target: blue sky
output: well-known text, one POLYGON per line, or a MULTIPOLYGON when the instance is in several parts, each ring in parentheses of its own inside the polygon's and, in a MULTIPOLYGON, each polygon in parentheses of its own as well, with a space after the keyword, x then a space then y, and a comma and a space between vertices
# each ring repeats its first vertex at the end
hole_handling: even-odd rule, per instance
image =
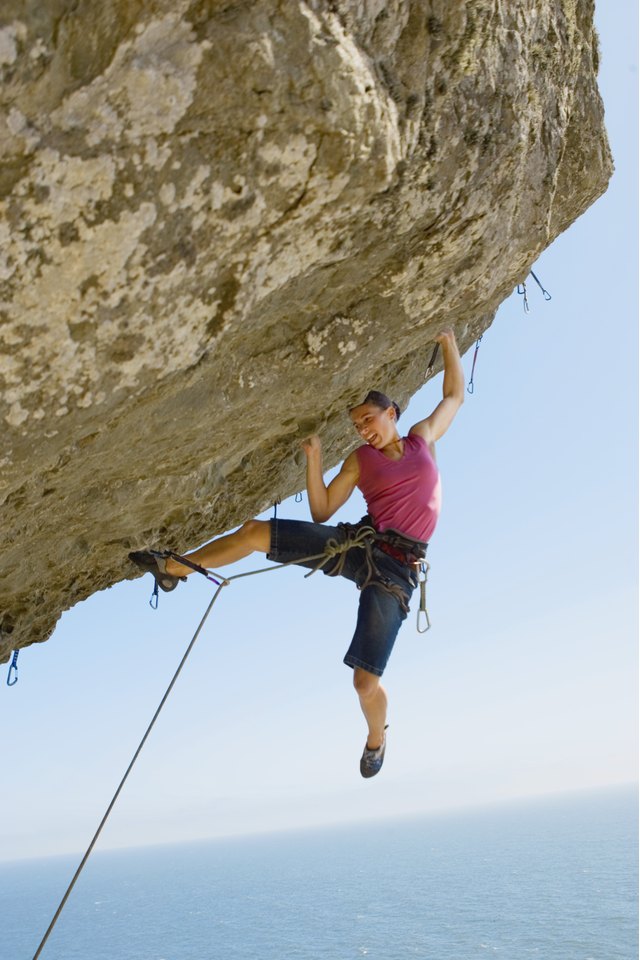
MULTIPOLYGON (((413 614, 403 628, 385 678, 390 698, 388 755, 383 773, 373 781, 361 781, 357 767, 366 732, 342 657, 351 636, 358 596, 350 584, 288 568, 226 587, 100 839, 101 849, 449 809, 525 796, 636 780, 637 494, 637 32, 621 5, 600 5, 596 14, 602 45, 601 90, 617 170, 607 193, 541 256, 534 269, 554 298, 546 303, 534 283, 529 283, 530 314, 515 294, 504 303, 480 347, 475 388, 437 452, 444 485, 444 511, 430 550, 429 606, 433 629, 423 637, 415 632, 413 614)), ((152 612, 147 605, 152 580, 148 577, 107 590, 64 615, 51 641, 21 651, 17 686, 0 685, 0 721, 5 732, 4 787, 0 795, 0 860, 84 850, 209 600, 209 585, 195 577, 152 612)), ((401 422, 406 428, 432 410, 441 392, 440 376, 415 395, 401 422)), ((281 516, 308 518, 306 495, 302 505, 289 501, 278 508, 281 516)), ((358 518, 363 504, 353 497, 336 519, 358 518)), ((264 565, 258 556, 235 569, 264 565)), ((468 378, 474 350, 463 359, 468 378)))

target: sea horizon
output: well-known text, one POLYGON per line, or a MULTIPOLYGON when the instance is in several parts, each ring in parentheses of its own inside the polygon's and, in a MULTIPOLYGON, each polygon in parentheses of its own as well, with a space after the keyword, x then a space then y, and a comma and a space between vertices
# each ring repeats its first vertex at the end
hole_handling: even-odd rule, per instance
MULTIPOLYGON (((43 950, 43 960, 182 960, 355 960, 486 960, 520 960, 529 956, 543 960, 638 960, 638 791, 635 783, 531 797, 449 811, 284 831, 93 851, 43 950)), ((0 864, 0 900, 3 904, 3 957, 12 960, 33 957, 78 865, 77 853, 0 864)))
MULTIPOLYGON (((577 799, 617 792, 635 792, 640 801, 640 781, 625 781, 618 783, 556 790, 515 796, 480 802, 458 803, 429 810, 390 814, 386 816, 364 816, 360 819, 352 817, 340 820, 266 829, 259 828, 199 836, 193 838, 117 845, 101 847, 99 838, 91 856, 114 853, 131 853, 177 847, 186 847, 209 843, 221 843, 272 837, 315 834, 365 825, 407 823, 433 819, 446 819, 485 811, 489 813, 501 808, 513 808, 542 805, 549 802, 577 799)), ((87 847, 49 854, 3 859, 0 852, 0 866, 15 864, 82 857, 87 847)), ((112 816, 118 815, 115 807, 112 816)), ((92 837, 87 837, 87 846, 92 837)))

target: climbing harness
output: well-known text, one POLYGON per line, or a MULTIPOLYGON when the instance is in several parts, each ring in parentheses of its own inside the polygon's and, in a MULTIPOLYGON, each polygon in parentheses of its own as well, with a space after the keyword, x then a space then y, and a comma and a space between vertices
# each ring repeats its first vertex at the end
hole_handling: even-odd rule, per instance
POLYGON ((439 343, 436 343, 430 359, 429 364, 427 368, 425 379, 429 379, 432 375, 434 366, 436 361, 439 349, 439 343))
POLYGON ((277 497, 274 502, 273 507, 273 520, 277 519, 277 508, 281 503, 281 498, 277 497))
MULTIPOLYGON (((516 289, 517 293, 523 297, 523 308, 525 313, 529 313, 529 304, 526 286, 526 279, 522 283, 517 285, 516 289)), ((533 270, 528 271, 542 292, 543 296, 546 301, 550 301, 552 298, 551 294, 547 291, 533 270)))
POLYGON ((483 335, 480 335, 476 342, 473 360, 471 373, 469 383, 467 387, 467 391, 470 395, 474 393, 474 376, 477 358, 480 345, 483 335))
MULTIPOLYGON (((329 539, 322 553, 275 565, 237 574, 227 577, 196 564, 188 558, 171 551, 149 551, 158 557, 171 558, 201 574, 216 585, 216 589, 156 710, 136 750, 68 887, 32 959, 38 960, 47 941, 73 889, 142 750, 187 660, 222 589, 236 580, 262 573, 271 572, 289 566, 318 560, 317 565, 304 576, 308 577, 324 568, 330 560, 337 558, 337 563, 333 569, 326 571, 328 575, 337 576, 343 570, 347 552, 353 548, 365 549, 367 561, 367 574, 359 590, 377 586, 396 596, 406 613, 408 609, 401 588, 379 574, 372 555, 372 545, 388 542, 390 546, 399 545, 406 550, 407 562, 414 551, 426 550, 426 544, 411 539, 396 531, 387 531, 379 533, 365 521, 370 518, 366 517, 358 525, 340 524, 344 532, 344 539, 329 539)), ((423 634, 430 626, 425 601, 426 572, 429 566, 424 559, 424 552, 422 558, 410 561, 414 565, 419 565, 422 576, 418 575, 420 587, 420 608, 418 614, 418 631, 423 634), (420 614, 426 618, 426 627, 420 629, 420 614)), ((17 657, 16 650, 13 666, 17 657)))
POLYGON ((12 660, 9 669, 7 679, 7 686, 11 686, 15 685, 18 681, 18 666, 17 666, 19 650, 15 650, 13 654, 12 660))

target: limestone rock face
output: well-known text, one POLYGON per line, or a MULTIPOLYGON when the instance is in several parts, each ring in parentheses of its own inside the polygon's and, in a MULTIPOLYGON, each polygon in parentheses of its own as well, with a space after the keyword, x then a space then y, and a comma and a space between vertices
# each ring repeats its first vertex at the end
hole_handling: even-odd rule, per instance
POLYGON ((314 430, 321 433, 328 467, 354 446, 344 409, 376 386, 403 402, 423 383, 434 333, 453 324, 465 350, 490 323, 497 308, 545 247, 604 191, 612 169, 596 82, 597 53, 592 0, 281 0, 3 0, 0 12, 0 423, 2 561, 0 571, 0 660, 13 649, 48 638, 62 609, 134 573, 125 555, 131 549, 164 544, 183 550, 229 528, 305 485, 300 439, 314 430))

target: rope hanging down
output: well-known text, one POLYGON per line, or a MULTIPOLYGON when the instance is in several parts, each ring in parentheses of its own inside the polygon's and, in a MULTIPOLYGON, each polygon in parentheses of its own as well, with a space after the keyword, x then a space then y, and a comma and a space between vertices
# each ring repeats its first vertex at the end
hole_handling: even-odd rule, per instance
MULTIPOLYGON (((113 796, 83 857, 32 959, 38 960, 86 863, 145 744, 187 660, 222 589, 236 580, 263 573, 275 571, 291 565, 318 560, 317 566, 304 576, 309 577, 334 557, 344 555, 330 575, 338 575, 344 564, 347 550, 355 547, 364 548, 369 556, 376 531, 370 527, 365 526, 358 528, 349 528, 345 541, 329 540, 323 553, 276 565, 225 577, 200 566, 180 555, 167 551, 162 555, 170 557, 200 573, 216 585, 216 589, 194 634, 113 796)), ((427 571, 423 569, 424 581, 420 580, 421 605, 418 614, 418 629, 420 633, 426 632, 430 625, 426 608, 423 604, 427 571), (420 629, 420 613, 426 616, 427 627, 420 629)), ((367 578, 361 589, 372 584, 373 572, 369 571, 367 578)), ((420 568, 429 567, 423 560, 420 568)))

